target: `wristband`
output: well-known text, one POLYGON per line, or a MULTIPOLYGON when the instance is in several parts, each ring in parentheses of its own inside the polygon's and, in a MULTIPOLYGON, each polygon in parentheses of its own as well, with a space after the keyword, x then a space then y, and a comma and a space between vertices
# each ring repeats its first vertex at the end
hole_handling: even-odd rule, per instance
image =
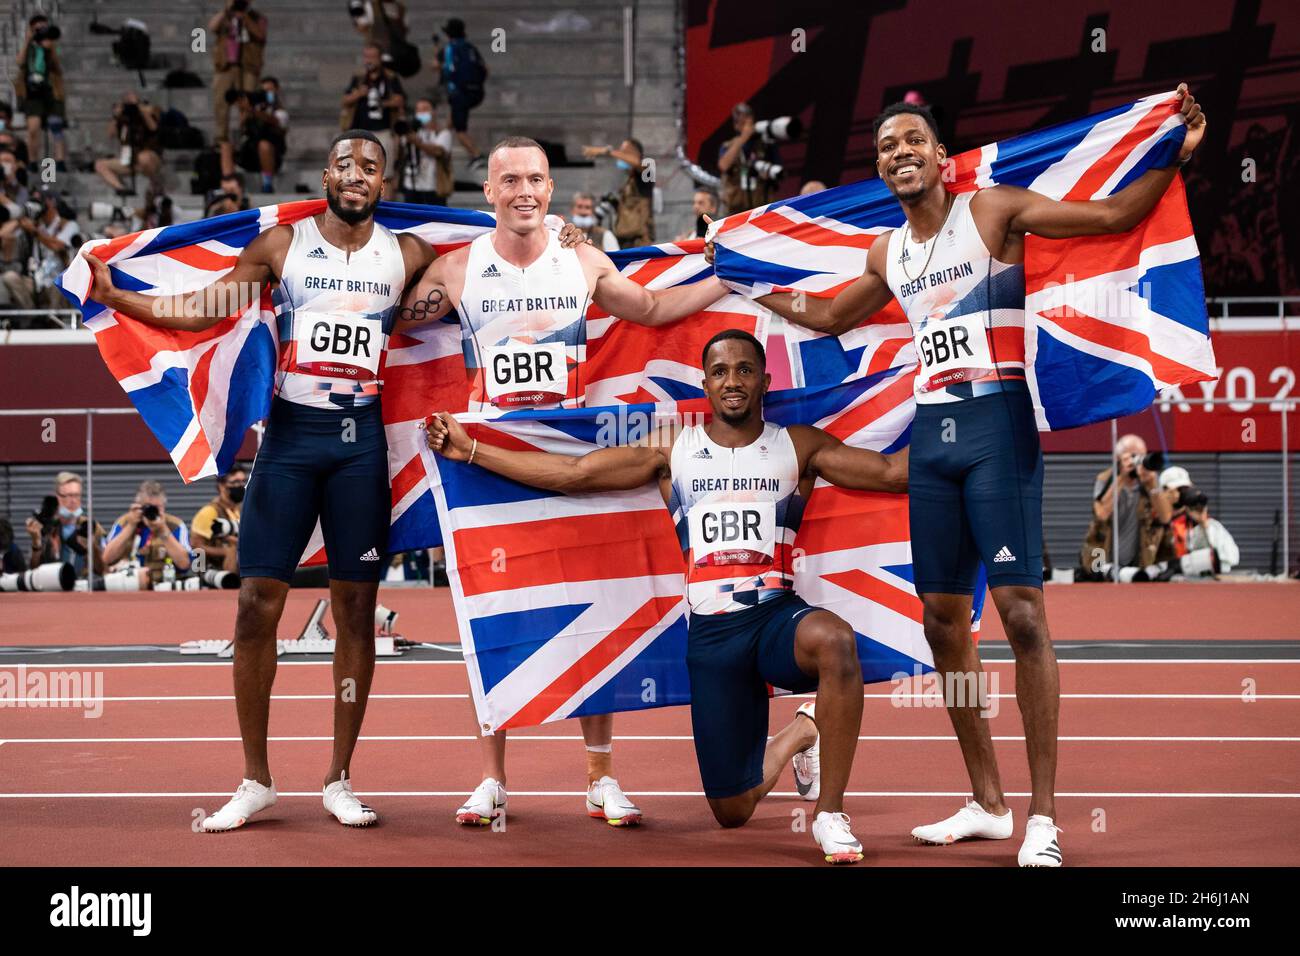
POLYGON ((473 459, 475 455, 477 449, 478 439, 474 438, 471 452, 467 460, 467 464, 472 464, 473 459))

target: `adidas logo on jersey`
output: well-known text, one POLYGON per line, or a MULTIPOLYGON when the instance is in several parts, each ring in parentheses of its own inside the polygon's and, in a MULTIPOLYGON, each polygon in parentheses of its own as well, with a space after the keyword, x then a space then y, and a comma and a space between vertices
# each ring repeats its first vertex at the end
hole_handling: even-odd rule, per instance
POLYGON ((488 278, 499 277, 501 274, 494 264, 490 264, 481 274, 481 278, 488 278))
POLYGON ((360 560, 365 561, 380 561, 380 556, 375 548, 371 548, 370 550, 360 557, 360 560))
POLYGON ((997 563, 1013 562, 1017 559, 1006 546, 1003 546, 995 556, 993 560, 997 563))
POLYGON ((306 258, 315 259, 326 259, 328 258, 322 247, 317 247, 306 255, 306 258))
POLYGON ((708 448, 702 448, 691 456, 694 459, 707 459, 711 460, 712 458, 711 454, 708 448))

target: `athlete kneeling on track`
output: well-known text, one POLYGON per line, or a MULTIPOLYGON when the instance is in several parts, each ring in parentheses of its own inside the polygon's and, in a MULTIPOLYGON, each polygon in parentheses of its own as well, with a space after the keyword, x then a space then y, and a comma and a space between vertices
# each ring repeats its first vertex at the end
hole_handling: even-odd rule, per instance
POLYGON ((770 383, 762 343, 746 332, 729 329, 712 338, 703 351, 704 385, 713 413, 708 424, 687 427, 665 444, 601 449, 581 457, 507 450, 477 443, 450 414, 441 413, 429 420, 429 446, 449 459, 472 462, 518 482, 550 490, 579 493, 633 489, 656 480, 685 550, 689 615, 687 665, 691 683, 693 733, 704 792, 717 821, 727 828, 743 826, 794 755, 820 747, 821 766, 813 834, 829 863, 854 863, 864 858, 842 804, 857 741, 863 704, 862 675, 853 629, 835 614, 809 606, 794 593, 791 551, 806 500, 819 476, 843 488, 900 492, 906 491, 907 451, 891 455, 850 447, 812 425, 783 427, 763 421, 761 405, 770 383), (817 690, 816 707, 804 705, 788 726, 768 742, 768 683, 800 694, 817 690))

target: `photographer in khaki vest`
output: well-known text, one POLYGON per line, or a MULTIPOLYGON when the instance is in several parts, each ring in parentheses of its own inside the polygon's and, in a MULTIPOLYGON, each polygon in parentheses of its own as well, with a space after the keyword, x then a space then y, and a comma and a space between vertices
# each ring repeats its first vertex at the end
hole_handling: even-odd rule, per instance
POLYGON ((652 244, 654 240, 654 183, 646 172, 644 165, 644 147, 638 139, 627 138, 616 149, 610 146, 583 146, 584 156, 588 158, 609 157, 614 159, 618 168, 626 174, 618 192, 606 198, 618 201, 612 230, 622 249, 652 244))
POLYGON ((191 563, 190 541, 187 527, 181 520, 166 512, 166 494, 160 482, 147 479, 140 485, 132 505, 114 524, 104 549, 104 563, 109 566, 125 560, 139 567, 139 583, 141 588, 150 588, 163 580, 166 563, 169 557, 179 575, 189 570, 191 563))
POLYGON ((207 42, 212 56, 214 74, 212 87, 215 123, 213 141, 221 147, 223 173, 233 172, 233 151, 228 134, 229 114, 233 99, 227 96, 237 91, 250 92, 258 89, 263 65, 268 29, 268 18, 251 8, 250 0, 226 0, 224 7, 209 21, 207 42))
POLYGON ((207 567, 216 570, 238 571, 238 544, 241 510, 247 482, 247 471, 237 464, 226 474, 216 478, 218 495, 197 511, 191 523, 191 538, 195 552, 204 552, 207 567))

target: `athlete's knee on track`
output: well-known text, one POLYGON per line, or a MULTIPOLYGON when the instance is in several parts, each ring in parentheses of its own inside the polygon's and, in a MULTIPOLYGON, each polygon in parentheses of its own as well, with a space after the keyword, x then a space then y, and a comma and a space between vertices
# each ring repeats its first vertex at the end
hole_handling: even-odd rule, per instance
POLYGON ((860 679, 861 666, 857 651, 856 637, 851 626, 836 615, 826 613, 813 616, 801 624, 797 638, 804 646, 807 653, 817 661, 818 675, 822 678, 834 678, 838 677, 860 679))
POLYGON ((273 640, 275 636, 274 626, 283 602, 283 586, 273 579, 256 577, 245 577, 241 582, 238 604, 238 619, 234 638, 240 642, 263 639, 267 632, 273 640))
POLYGON ((756 803, 745 794, 735 797, 709 800, 710 807, 719 825, 726 829, 738 828, 742 826, 752 817, 756 803))

